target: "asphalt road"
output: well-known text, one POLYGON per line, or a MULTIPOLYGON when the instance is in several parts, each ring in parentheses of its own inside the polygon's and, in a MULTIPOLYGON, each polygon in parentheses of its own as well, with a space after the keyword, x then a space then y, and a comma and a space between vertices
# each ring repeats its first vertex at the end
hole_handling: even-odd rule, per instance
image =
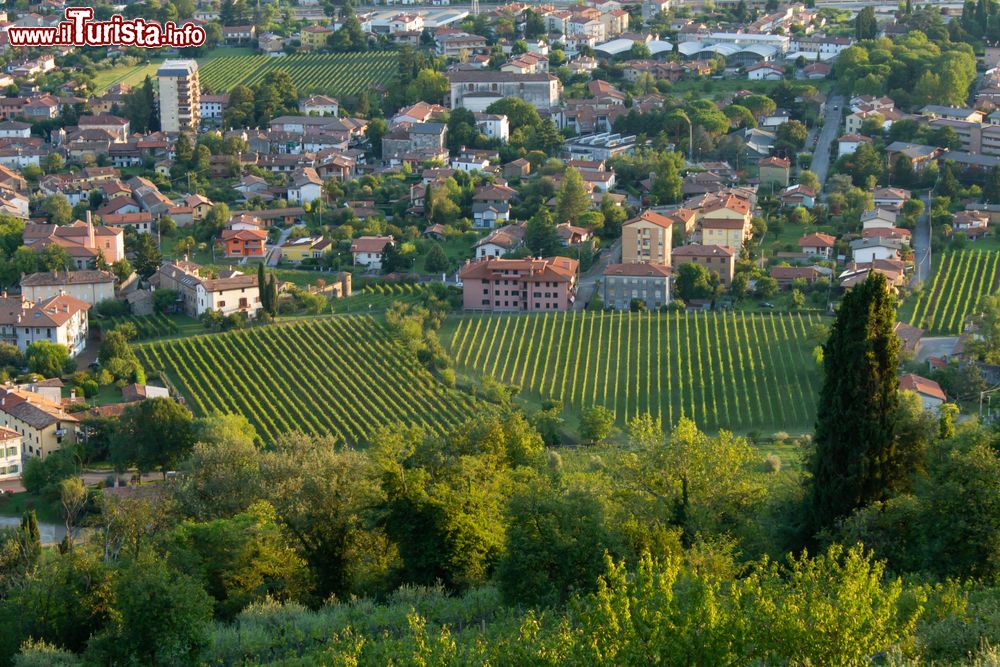
POLYGON ((929 214, 930 210, 930 197, 928 192, 921 196, 925 206, 924 213, 918 220, 914 230, 912 240, 915 262, 915 268, 911 282, 914 285, 929 279, 931 272, 931 247, 930 243, 931 233, 931 227, 929 214))
POLYGON ((599 284, 605 268, 611 263, 620 262, 621 254, 621 240, 617 239, 612 245, 605 249, 596 263, 584 274, 580 278, 577 290, 577 298, 574 304, 574 310, 583 310, 592 297, 599 284))
POLYGON ((842 95, 834 95, 829 98, 827 102, 824 124, 819 134, 812 158, 811 169, 816 176, 821 186, 825 185, 830 163, 832 143, 840 136, 840 127, 843 115, 845 100, 842 95))

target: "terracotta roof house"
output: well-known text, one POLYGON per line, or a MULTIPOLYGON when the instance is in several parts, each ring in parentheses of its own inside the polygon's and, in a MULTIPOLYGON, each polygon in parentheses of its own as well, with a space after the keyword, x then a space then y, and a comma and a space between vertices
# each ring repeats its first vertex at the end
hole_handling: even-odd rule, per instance
POLYGON ((948 399, 938 383, 934 381, 915 374, 910 373, 902 376, 899 380, 899 389, 914 392, 918 394, 925 410, 937 411, 942 404, 948 399))
POLYGON ((801 238, 798 243, 804 254, 814 256, 820 256, 827 259, 831 258, 836 239, 834 236, 823 233, 810 233, 801 238))
POLYGON ((381 269, 382 263, 382 256, 386 246, 395 243, 394 238, 391 236, 364 236, 356 238, 352 243, 350 249, 354 259, 354 264, 368 267, 370 269, 381 269))
POLYGON ((673 249, 671 256, 671 263, 675 268, 688 262, 700 265, 710 271, 718 274, 723 285, 728 287, 731 283, 735 272, 736 251, 732 248, 727 246, 689 244, 673 249))

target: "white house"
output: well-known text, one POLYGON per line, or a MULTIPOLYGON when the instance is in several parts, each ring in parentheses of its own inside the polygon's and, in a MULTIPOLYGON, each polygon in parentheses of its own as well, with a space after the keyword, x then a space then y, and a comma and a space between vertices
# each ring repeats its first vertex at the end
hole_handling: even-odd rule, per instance
POLYGON ((496 139, 505 142, 509 139, 509 122, 507 116, 502 114, 491 114, 480 112, 482 113, 475 113, 476 127, 485 136, 490 139, 496 139))
POLYGON ((506 223, 509 219, 510 209, 509 204, 493 202, 473 202, 473 219, 475 227, 488 228, 494 227, 499 223, 506 223))
POLYGON ((902 242, 897 240, 878 237, 870 237, 853 240, 850 244, 854 262, 859 264, 872 262, 876 260, 897 260, 901 259, 902 242))
POLYGON ((383 253, 387 245, 395 245, 393 237, 391 236, 363 236, 353 240, 351 246, 351 250, 353 257, 354 264, 366 267, 370 269, 381 269, 383 253))
POLYGON ((299 204, 316 201, 322 196, 322 190, 323 182, 319 177, 315 169, 311 167, 304 167, 293 174, 291 185, 287 188, 287 198, 290 204, 293 202, 299 204))
POLYGON ((22 457, 22 434, 7 428, 0 427, 0 480, 7 480, 19 478, 21 473, 22 457))
POLYGON ((339 113, 339 101, 331 97, 323 95, 313 95, 299 104, 299 108, 302 113, 307 115, 316 114, 322 116, 332 115, 336 117, 339 113))
POLYGON ((745 71, 749 80, 780 80, 784 78, 784 68, 774 64, 766 62, 762 62, 747 67, 745 71))
POLYGON ((225 315, 236 313, 242 313, 253 319, 261 308, 258 284, 256 275, 247 275, 235 270, 220 271, 218 278, 211 278, 201 275, 201 267, 193 262, 183 261, 163 262, 156 275, 160 288, 177 290, 179 294, 179 302, 185 313, 192 317, 198 317, 209 311, 218 311, 225 315))
POLYGON ((861 218, 863 230, 882 228, 891 228, 896 226, 897 214, 895 211, 883 208, 876 208, 873 210, 862 213, 861 218))
POLYGON ((0 299, 0 337, 17 345, 20 350, 25 351, 31 343, 41 341, 64 344, 67 348, 71 357, 75 357, 85 349, 89 330, 87 312, 92 307, 89 303, 68 295, 58 295, 38 302, 24 301, 17 297, 0 299))
POLYGON ((878 188, 873 193, 873 202, 876 207, 882 206, 890 208, 899 208, 909 199, 911 195, 909 191, 897 188, 878 188))
POLYGON ((30 138, 31 124, 18 121, 9 120, 0 123, 0 138, 30 138))
POLYGON ((845 134, 838 138, 838 155, 842 156, 852 154, 864 143, 871 143, 871 139, 859 134, 845 134))

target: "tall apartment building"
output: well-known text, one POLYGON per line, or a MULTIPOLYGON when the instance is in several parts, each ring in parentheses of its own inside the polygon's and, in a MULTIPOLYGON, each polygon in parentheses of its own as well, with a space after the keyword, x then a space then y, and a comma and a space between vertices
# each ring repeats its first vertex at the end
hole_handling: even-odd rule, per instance
POLYGON ((197 129, 200 121, 200 88, 197 62, 193 60, 166 60, 157 71, 159 90, 159 107, 162 132, 178 133, 183 129, 197 129))
POLYGON ((660 265, 669 265, 671 256, 673 219, 655 212, 647 210, 636 217, 622 224, 622 263, 626 264, 641 263, 648 263, 660 265))

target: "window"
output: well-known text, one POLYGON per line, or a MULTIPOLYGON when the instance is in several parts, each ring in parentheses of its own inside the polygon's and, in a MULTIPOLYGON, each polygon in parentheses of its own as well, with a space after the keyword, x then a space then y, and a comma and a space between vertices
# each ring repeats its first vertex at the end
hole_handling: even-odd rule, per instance
POLYGON ((224 308, 226 306, 226 302, 225 301, 221 301, 217 304, 220 308, 224 308))

